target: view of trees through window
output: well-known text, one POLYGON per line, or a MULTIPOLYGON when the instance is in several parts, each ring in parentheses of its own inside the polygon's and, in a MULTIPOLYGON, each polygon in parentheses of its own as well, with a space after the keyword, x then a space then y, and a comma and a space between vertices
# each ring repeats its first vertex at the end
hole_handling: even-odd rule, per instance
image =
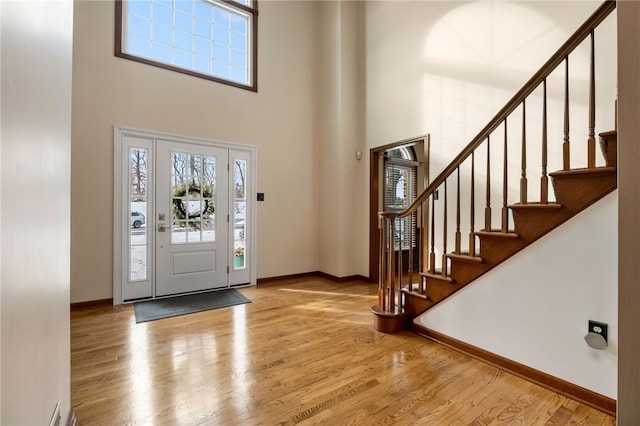
POLYGON ((171 167, 172 171, 171 180, 172 214, 172 243, 180 243, 210 241, 215 241, 216 212, 215 208, 216 186, 216 157, 172 152, 171 157, 171 167))
MULTIPOLYGON (((170 220, 171 244, 183 244, 216 241, 216 176, 217 170, 216 157, 178 152, 171 152, 170 157, 170 193, 171 205, 170 220)), ((149 182, 148 163, 149 159, 148 150, 143 148, 129 148, 129 210, 131 217, 129 236, 129 277, 131 281, 146 280, 148 276, 148 232, 147 223, 149 182)), ((232 197, 233 263, 234 269, 246 269, 247 237, 246 233, 247 185, 247 160, 234 158, 230 172, 232 197)), ((226 161, 223 168, 227 173, 226 161)))
POLYGON ((246 195, 246 185, 247 161, 236 159, 234 162, 233 174, 234 190, 233 196, 234 214, 233 240, 234 248, 234 269, 241 269, 246 267, 246 208, 247 204, 246 195))

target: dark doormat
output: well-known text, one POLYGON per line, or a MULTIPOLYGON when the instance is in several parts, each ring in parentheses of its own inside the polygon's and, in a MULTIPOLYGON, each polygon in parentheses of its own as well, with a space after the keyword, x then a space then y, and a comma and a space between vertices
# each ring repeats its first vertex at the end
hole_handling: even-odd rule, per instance
POLYGON ((221 290, 187 295, 134 303, 136 323, 151 321, 166 318, 241 304, 251 303, 250 300, 234 289, 221 290))

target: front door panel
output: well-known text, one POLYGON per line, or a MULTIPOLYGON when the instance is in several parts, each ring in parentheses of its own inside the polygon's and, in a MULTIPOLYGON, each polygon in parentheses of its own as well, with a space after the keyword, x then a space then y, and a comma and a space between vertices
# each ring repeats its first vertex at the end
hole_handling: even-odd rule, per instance
POLYGON ((158 140, 157 146, 156 228, 156 296, 160 296, 225 287, 229 285, 227 268, 230 248, 228 230, 229 193, 228 150, 214 147, 158 140))

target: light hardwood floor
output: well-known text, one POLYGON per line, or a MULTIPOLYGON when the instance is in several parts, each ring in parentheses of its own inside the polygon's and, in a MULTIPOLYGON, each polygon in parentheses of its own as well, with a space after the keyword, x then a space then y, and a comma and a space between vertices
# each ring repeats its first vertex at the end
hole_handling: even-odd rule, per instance
POLYGON ((370 308, 376 301, 376 286, 357 282, 336 284, 320 278, 284 281, 240 290, 253 303, 151 322, 136 324, 132 305, 89 309, 71 313, 71 376, 72 406, 81 425, 279 425, 298 424, 349 425, 391 424, 408 425, 614 425, 616 420, 604 414, 409 332, 387 335, 373 331, 370 308))

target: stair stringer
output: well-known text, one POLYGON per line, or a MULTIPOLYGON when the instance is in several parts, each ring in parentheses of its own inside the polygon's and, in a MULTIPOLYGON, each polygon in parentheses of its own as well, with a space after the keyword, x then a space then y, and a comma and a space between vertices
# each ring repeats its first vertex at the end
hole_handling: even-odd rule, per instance
POLYGON ((500 238, 500 233, 479 232, 480 246, 478 256, 470 259, 463 256, 450 256, 450 273, 451 283, 425 277, 427 291, 426 296, 404 291, 405 299, 404 307, 409 321, 443 301, 522 250, 558 227, 613 191, 617 188, 617 176, 615 167, 600 167, 592 169, 579 169, 550 173, 555 192, 557 203, 549 204, 518 204, 510 206, 514 220, 514 232, 519 238, 500 238))
POLYGON ((446 300, 415 318, 412 324, 441 334, 548 374, 610 398, 616 399, 617 349, 617 333, 610 335, 608 347, 601 351, 590 349, 583 340, 590 319, 607 323, 610 330, 617 329, 617 192, 614 192, 522 251, 446 300))

